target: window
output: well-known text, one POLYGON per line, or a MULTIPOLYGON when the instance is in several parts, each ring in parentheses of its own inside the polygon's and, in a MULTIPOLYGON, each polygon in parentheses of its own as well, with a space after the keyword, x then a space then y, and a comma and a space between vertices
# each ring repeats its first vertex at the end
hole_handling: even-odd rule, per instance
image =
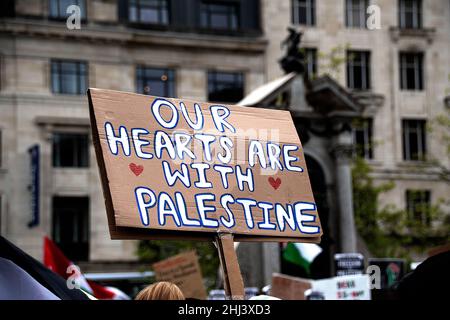
POLYGON ((49 14, 50 18, 57 19, 66 19, 72 13, 67 13, 67 8, 72 5, 76 5, 80 7, 81 15, 81 19, 86 19, 86 1, 84 0, 50 0, 49 3, 49 14))
POLYGON ((129 21, 138 23, 151 24, 165 25, 169 24, 169 5, 168 0, 130 0, 129 3, 128 17, 129 21))
POLYGON ((223 102, 234 103, 239 101, 243 98, 244 92, 243 77, 243 73, 221 72, 214 72, 208 72, 208 100, 214 102, 223 102))
POLYGON ((2 168, 3 163, 2 159, 3 161, 3 140, 2 131, 0 128, 0 168, 2 168))
POLYGON ((405 29, 418 29, 422 27, 422 0, 399 0, 399 24, 400 28, 405 29))
POLYGON ((54 241, 68 258, 73 261, 87 261, 89 257, 89 198, 85 197, 61 197, 57 196, 53 198, 52 204, 53 210, 53 239, 54 241))
POLYGON ((85 94, 87 86, 87 64, 83 62, 78 61, 56 60, 52 60, 51 63, 51 72, 52 92, 59 94, 72 94, 74 95, 85 94))
POLYGON ((2 234, 2 211, 3 213, 2 208, 2 194, 0 194, 0 234, 2 234))
POLYGON ((313 48, 304 48, 305 62, 304 61, 305 67, 305 75, 307 79, 313 79, 317 74, 317 49, 313 48))
POLYGON ((292 0, 292 24, 299 24, 303 25, 314 26, 316 22, 315 11, 315 0, 292 0))
POLYGON ((15 4, 16 6, 16 1, 10 0, 2 0, 4 1, 0 1, 0 17, 15 17, 16 13, 15 4))
MULTIPOLYGON (((1 91, 3 87, 3 83, 2 81, 3 75, 2 77, 3 73, 2 71, 3 67, 3 63, 4 59, 2 54, 0 52, 0 91, 1 91)), ((1 7, 0 9, 1 11, 1 7)))
POLYGON ((371 119, 360 119, 354 122, 353 129, 353 136, 354 144, 356 147, 356 155, 363 158, 368 159, 373 159, 373 153, 372 130, 373 120, 371 119))
POLYGON ((363 90, 367 90, 371 88, 370 79, 370 52, 364 51, 347 51, 347 84, 348 88, 352 89, 363 90))
POLYGON ((368 18, 367 10, 368 6, 368 0, 346 0, 346 26, 353 28, 366 28, 367 26, 366 22, 368 18))
POLYGON ((426 126, 426 120, 403 120, 403 156, 404 160, 420 161, 425 160, 426 154, 426 126))
POLYGON ((208 29, 231 30, 235 30, 239 29, 240 25, 239 16, 239 10, 238 3, 229 2, 209 1, 202 1, 201 6, 201 12, 200 16, 201 20, 201 26, 208 29))
POLYGON ((137 92, 143 94, 156 96, 171 97, 175 97, 175 71, 165 68, 154 68, 139 66, 136 71, 137 92))
POLYGON ((423 90, 423 53, 406 53, 402 52, 400 55, 400 86, 402 90, 423 90))
POLYGON ((63 133, 53 133, 53 167, 61 167, 84 168, 89 166, 88 134, 63 133))
POLYGON ((430 191, 424 190, 406 190, 406 207, 409 218, 413 221, 415 221, 425 225, 429 226, 431 222, 430 211, 431 207, 430 202, 430 191))

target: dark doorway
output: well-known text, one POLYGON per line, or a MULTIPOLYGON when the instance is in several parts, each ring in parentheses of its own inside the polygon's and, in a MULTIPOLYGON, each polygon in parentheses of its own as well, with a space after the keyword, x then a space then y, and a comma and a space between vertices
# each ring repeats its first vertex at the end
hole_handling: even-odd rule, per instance
POLYGON ((331 276, 331 246, 334 242, 330 237, 329 226, 329 207, 327 197, 327 189, 325 175, 321 166, 315 159, 305 154, 305 159, 317 208, 323 230, 322 240, 320 244, 323 250, 321 254, 315 258, 310 268, 310 275, 301 267, 288 262, 281 258, 281 272, 292 276, 317 279, 326 278, 331 276))
POLYGON ((331 255, 330 248, 333 242, 334 241, 330 238, 329 225, 329 209, 327 189, 325 175, 321 166, 315 159, 305 154, 305 159, 310 179, 315 201, 316 203, 323 230, 322 240, 320 244, 323 251, 313 262, 311 266, 311 277, 315 279, 326 278, 331 276, 331 255))
POLYGON ((87 261, 89 257, 89 197, 57 197, 59 196, 53 198, 53 239, 66 256, 73 261, 87 261))

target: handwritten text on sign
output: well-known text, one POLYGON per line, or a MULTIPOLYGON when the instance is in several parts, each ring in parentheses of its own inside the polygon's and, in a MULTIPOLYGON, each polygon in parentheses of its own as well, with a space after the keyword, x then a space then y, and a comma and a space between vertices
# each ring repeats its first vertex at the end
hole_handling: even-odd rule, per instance
POLYGON ((116 226, 207 232, 228 231, 236 234, 287 237, 320 237, 321 230, 299 139, 289 113, 282 111, 198 103, 102 90, 90 89, 90 99, 102 155, 99 160, 106 169, 107 182, 113 205, 116 226))

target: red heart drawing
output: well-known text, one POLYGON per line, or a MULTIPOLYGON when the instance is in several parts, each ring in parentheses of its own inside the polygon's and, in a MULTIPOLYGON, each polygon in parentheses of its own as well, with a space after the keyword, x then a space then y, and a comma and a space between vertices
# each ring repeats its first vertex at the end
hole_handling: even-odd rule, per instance
POLYGON ((281 183, 281 179, 280 178, 274 179, 273 177, 269 177, 268 180, 271 186, 276 190, 280 187, 281 183))
POLYGON ((129 166, 130 170, 137 176, 138 176, 143 172, 144 168, 142 165, 138 165, 134 163, 130 163, 129 166))

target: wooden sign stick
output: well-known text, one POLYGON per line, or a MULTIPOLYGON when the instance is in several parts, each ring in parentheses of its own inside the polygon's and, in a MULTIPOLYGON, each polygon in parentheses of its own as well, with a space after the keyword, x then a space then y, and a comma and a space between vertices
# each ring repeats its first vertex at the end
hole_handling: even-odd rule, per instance
POLYGON ((216 240, 220 261, 222 268, 224 280, 224 286, 226 295, 232 300, 244 300, 244 285, 236 253, 234 247, 233 235, 229 233, 218 233, 216 240))

